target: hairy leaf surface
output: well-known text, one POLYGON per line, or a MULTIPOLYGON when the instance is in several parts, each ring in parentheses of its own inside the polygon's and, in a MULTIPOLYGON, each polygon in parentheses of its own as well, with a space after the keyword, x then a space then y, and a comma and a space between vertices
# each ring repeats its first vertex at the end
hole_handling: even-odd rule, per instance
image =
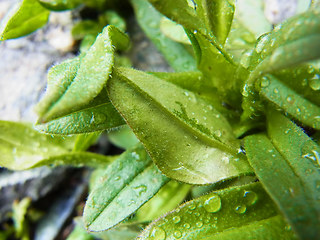
POLYGON ((280 239, 294 239, 292 231, 286 229, 287 225, 281 216, 278 215, 275 205, 263 189, 260 183, 254 183, 238 187, 229 188, 213 192, 209 194, 193 200, 182 205, 177 209, 157 220, 151 224, 144 230, 139 239, 175 239, 179 238, 184 239, 243 239, 237 237, 245 235, 247 240, 250 236, 259 236, 258 239, 271 239, 271 236, 276 236, 280 239))
POLYGON ((51 92, 38 105, 37 110, 41 118, 42 123, 78 110, 91 101, 101 92, 107 81, 111 73, 114 62, 114 54, 115 48, 122 50, 126 49, 128 47, 129 41, 128 37, 123 33, 113 26, 109 25, 103 31, 97 38, 95 42, 86 53, 85 55, 79 58, 80 63, 77 64, 77 60, 71 60, 71 66, 68 63, 53 70, 52 77, 56 78, 55 75, 58 75, 58 80, 64 84, 54 81, 51 92), (60 71, 64 68, 68 69, 67 70, 66 74, 60 71), (68 72, 69 68, 73 69, 70 73, 68 72))
POLYGON ((115 106, 123 116, 138 138, 142 142, 160 170, 168 176, 177 180, 189 183, 206 184, 241 174, 249 174, 251 170, 243 155, 237 154, 239 149, 239 143, 233 135, 232 130, 226 119, 208 103, 191 92, 181 89, 174 85, 152 76, 135 70, 125 69, 118 69, 108 86, 109 96, 115 106))
POLYGON ((0 24, 0 41, 17 38, 27 35, 33 32, 42 27, 47 23, 49 16, 50 12, 46 9, 36 0, 23 0, 17 2, 11 9, 7 14, 0 24))
POLYGON ((123 154, 107 168, 100 181, 89 195, 84 212, 84 221, 87 229, 94 232, 107 230, 125 219, 138 209, 143 204, 158 192, 158 191, 169 179, 162 174, 152 162, 150 158, 141 145, 133 149, 128 150, 123 154))

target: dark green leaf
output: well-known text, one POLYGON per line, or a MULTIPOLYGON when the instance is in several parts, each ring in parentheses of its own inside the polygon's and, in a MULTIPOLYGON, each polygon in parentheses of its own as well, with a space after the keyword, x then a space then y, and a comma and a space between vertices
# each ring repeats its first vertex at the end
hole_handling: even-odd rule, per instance
POLYGON ((272 112, 268 114, 268 133, 271 138, 272 142, 264 135, 253 135, 245 138, 245 146, 249 162, 255 170, 258 177, 270 195, 291 224, 301 239, 316 239, 319 234, 319 221, 320 211, 319 204, 320 194, 318 190, 320 182, 319 166, 316 162, 320 148, 299 128, 279 113, 272 112))
POLYGON ((241 174, 249 174, 251 170, 242 154, 238 154, 239 148, 239 143, 233 135, 232 130, 226 119, 208 103, 190 92, 150 75, 135 70, 125 69, 118 69, 107 87, 111 101, 124 117, 138 138, 142 142, 160 170, 168 176, 177 180, 189 183, 202 184, 210 183, 241 174))
POLYGON ((96 186, 90 194, 85 207, 84 214, 84 221, 87 229, 94 232, 107 230, 125 219, 133 213, 159 191, 159 189, 170 180, 161 174, 161 173, 152 162, 150 158, 142 146, 137 147, 127 151, 123 154, 107 168, 99 183, 96 186))
POLYGON ((78 60, 71 60, 71 62, 64 63, 57 68, 52 70, 52 78, 57 79, 58 80, 49 80, 53 82, 51 92, 41 101, 37 107, 37 110, 41 118, 41 122, 46 122, 55 118, 63 116, 80 109, 91 101, 101 92, 107 81, 111 73, 114 62, 114 54, 115 48, 122 50, 128 47, 129 41, 127 36, 114 27, 109 25, 103 31, 97 38, 95 42, 87 52, 78 60), (61 70, 67 69, 66 74, 61 70))
POLYGON ((73 9, 79 6, 83 1, 81 0, 38 0, 44 7, 52 11, 61 11, 73 9))
POLYGON ((171 240, 179 238, 188 240, 199 239, 273 239, 272 236, 276 236, 277 239, 294 239, 292 231, 289 230, 287 225, 281 216, 279 216, 273 202, 258 182, 248 185, 220 190, 193 200, 182 205, 179 208, 154 222, 145 229, 139 239, 162 239, 171 240), (247 237, 240 238, 245 235, 247 237))
POLYGON ((74 25, 72 29, 72 35, 74 39, 78 40, 82 39, 87 35, 91 35, 95 36, 101 31, 103 27, 101 26, 96 22, 92 20, 83 20, 74 25))
POLYGON ((308 126, 312 127, 316 129, 320 129, 320 107, 307 100, 276 79, 276 78, 271 75, 266 75, 268 76, 263 77, 261 84, 261 89, 260 94, 265 98, 275 104, 289 114, 295 118, 308 126))
POLYGON ((131 3, 133 5, 139 24, 145 32, 146 34, 153 42, 162 53, 165 57, 171 66, 177 71, 186 71, 195 70, 196 66, 196 63, 194 59, 190 54, 184 47, 184 46, 167 38, 160 30, 160 22, 163 15, 156 11, 148 1, 144 0, 132 0, 131 3))
POLYGON ((23 0, 16 3, 1 22, 0 25, 0 41, 21 37, 29 34, 44 26, 47 22, 49 17, 50 12, 46 9, 36 0, 23 0))

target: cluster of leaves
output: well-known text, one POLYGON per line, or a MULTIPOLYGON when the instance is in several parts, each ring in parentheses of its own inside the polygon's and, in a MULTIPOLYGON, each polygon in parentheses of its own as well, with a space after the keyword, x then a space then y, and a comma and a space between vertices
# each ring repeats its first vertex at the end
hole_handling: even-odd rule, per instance
MULTIPOLYGON (((163 54, 176 73, 144 72, 125 67, 116 52, 127 50, 130 44, 128 36, 122 32, 126 24, 113 11, 95 22, 83 22, 74 27, 74 35, 83 40, 79 56, 52 67, 48 74, 48 87, 46 95, 35 108, 40 117, 35 129, 54 136, 54 138, 17 123, 0 121, 1 165, 10 169, 19 170, 50 164, 90 165, 97 168, 93 175, 90 193, 84 210, 83 221, 88 232, 108 231, 109 237, 123 229, 122 239, 133 237, 129 227, 154 220, 140 235, 138 239, 316 239, 320 234, 320 148, 317 142, 317 132, 320 128, 320 74, 317 60, 320 56, 320 10, 318 1, 314 1, 308 9, 272 29, 270 24, 262 20, 250 25, 239 9, 236 13, 234 0, 131 0, 139 25, 163 54), (83 152, 104 130, 112 131, 109 138, 127 150, 117 158, 83 152), (191 192, 194 199, 171 211, 191 192), (95 34, 102 29, 102 18, 115 25, 107 25, 96 38, 95 34), (128 125, 137 138, 131 137, 128 125), (196 187, 191 185, 209 185, 204 187, 196 187), (124 222, 133 213, 133 218, 124 222)), ((51 10, 64 10, 73 8, 84 2, 75 0, 61 1, 23 0, 0 25, 0 40, 23 36, 44 25, 51 10)), ((259 19, 263 15, 259 9, 254 9, 259 19)), ((84 234, 80 227, 72 235, 84 234)), ((101 6, 100 0, 94 5, 101 6)), ((243 1, 249 6, 251 1, 243 1)))

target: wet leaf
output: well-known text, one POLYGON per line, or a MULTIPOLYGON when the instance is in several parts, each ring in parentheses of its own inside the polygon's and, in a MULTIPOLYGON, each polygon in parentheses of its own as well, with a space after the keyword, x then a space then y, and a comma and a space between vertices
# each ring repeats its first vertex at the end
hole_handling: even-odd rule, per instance
POLYGON ((138 239, 188 239, 238 239, 238 236, 247 236, 243 239, 271 239, 275 237, 282 239, 294 239, 292 231, 286 230, 287 224, 278 213, 274 204, 259 182, 239 187, 228 188, 205 195, 184 204, 175 210, 150 224, 143 232, 138 239))
POLYGON ((36 0, 23 0, 17 2, 11 9, 7 14, 0 24, 0 41, 17 38, 27 35, 33 32, 42 27, 47 23, 49 16, 50 12, 46 9, 36 0))
POLYGON ((208 103, 190 92, 157 78, 139 71, 119 68, 108 86, 109 95, 112 102, 126 120, 138 138, 144 145, 153 160, 163 173, 170 177, 183 182, 199 184, 206 184, 243 174, 249 174, 251 170, 244 157, 238 153, 239 143, 233 135, 232 130, 226 119, 208 103))
POLYGON ((260 93, 263 97, 273 103, 278 107, 279 107, 292 116, 296 119, 309 126, 319 130, 320 128, 320 107, 314 104, 301 96, 276 79, 276 78, 271 75, 266 75, 263 79, 261 83, 262 87, 260 93))
POLYGON ((245 138, 245 146, 249 162, 255 170, 258 177, 267 191, 291 224, 293 228, 302 239, 316 239, 319 234, 319 222, 320 210, 318 202, 319 200, 319 193, 318 189, 320 182, 319 164, 317 161, 317 155, 320 150, 319 146, 315 143, 299 128, 279 113, 271 112, 268 115, 268 131, 271 141, 264 135, 253 135, 245 138))
POLYGON ((109 166, 101 177, 100 182, 91 192, 87 201, 84 212, 84 220, 86 228, 90 231, 97 232, 107 230, 125 219, 133 213, 159 191, 159 190, 169 179, 162 175, 155 165, 153 165, 150 158, 142 146, 138 146, 138 147, 128 150, 109 166))
POLYGON ((190 71, 196 69, 196 64, 195 60, 191 54, 185 49, 183 45, 172 40, 167 38, 160 30, 160 22, 163 16, 163 15, 156 11, 148 1, 142 0, 132 0, 131 3, 133 5, 136 15, 139 24, 146 34, 152 41, 156 46, 162 53, 171 66, 177 71, 190 71))
POLYGON ((216 36, 220 43, 224 44, 231 28, 232 21, 235 8, 234 4, 234 0, 218 0, 214 1, 202 0, 195 0, 197 14, 202 20, 205 24, 207 29, 208 29, 216 36))
POLYGON ((123 33, 113 26, 109 25, 103 31, 97 38, 95 42, 86 53, 86 54, 78 59, 72 60, 55 69, 52 70, 52 77, 58 80, 49 80, 52 84, 52 89, 45 98, 41 101, 37 107, 37 112, 39 113, 41 120, 40 122, 46 122, 55 118, 63 116, 80 109, 91 101, 101 92, 107 81, 111 73, 114 62, 114 54, 115 48, 122 50, 126 49, 128 47, 129 41, 128 37, 123 33), (67 69, 66 73, 62 72, 63 69, 67 69))

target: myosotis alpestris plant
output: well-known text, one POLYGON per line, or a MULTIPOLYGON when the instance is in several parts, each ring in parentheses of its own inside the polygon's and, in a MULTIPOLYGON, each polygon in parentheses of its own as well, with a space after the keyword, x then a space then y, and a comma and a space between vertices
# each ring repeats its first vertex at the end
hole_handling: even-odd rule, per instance
MULTIPOLYGON (((176 72, 144 72, 126 67, 118 53, 129 48, 130 40, 124 32, 125 24, 121 17, 112 11, 101 14, 97 21, 84 21, 77 24, 73 31, 75 37, 82 40, 79 55, 51 68, 48 74, 48 88, 45 96, 35 108, 40 117, 35 127, 39 132, 19 123, 0 121, 1 166, 15 170, 20 170, 50 164, 90 165, 97 168, 93 175, 90 192, 83 214, 84 225, 89 232, 120 231, 121 227, 153 221, 140 235, 140 239, 317 239, 320 235, 320 187, 318 131, 320 127, 320 77, 318 59, 320 55, 320 15, 318 2, 314 0, 308 10, 289 19, 266 32, 264 22, 253 27, 235 10, 237 4, 231 0, 218 1, 214 0, 130 0, 138 22, 146 34, 159 49, 176 72), (110 138, 127 149, 122 155, 114 157, 84 152, 104 130, 111 131, 110 138), (194 199, 173 210, 186 196, 190 190, 194 199), (131 136, 127 126, 131 128, 137 139, 131 136), (209 185, 200 188, 190 185, 209 185)), ((5 40, 26 35, 46 24, 51 11, 71 9, 91 1, 58 1, 24 0, 15 7, 0 26, 0 39, 5 40)), ((94 1, 93 6, 114 5, 112 1, 94 1)))

